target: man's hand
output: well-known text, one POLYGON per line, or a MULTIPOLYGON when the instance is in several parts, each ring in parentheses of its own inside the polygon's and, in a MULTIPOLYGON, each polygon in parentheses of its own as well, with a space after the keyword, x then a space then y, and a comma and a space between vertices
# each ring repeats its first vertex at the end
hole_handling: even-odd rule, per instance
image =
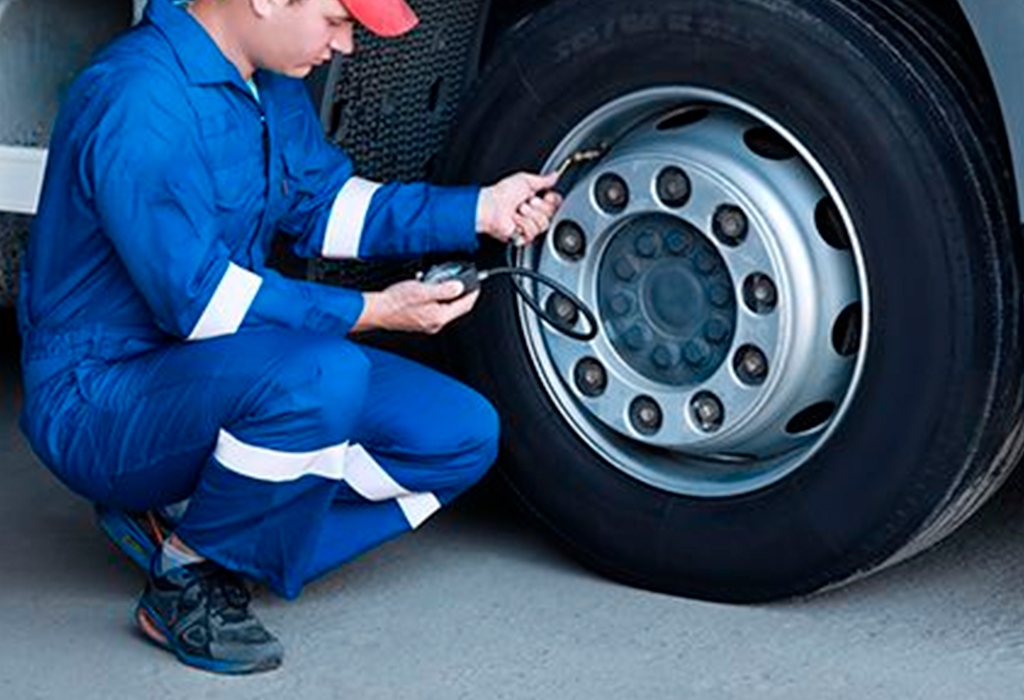
POLYGON ((351 330, 357 332, 376 329, 434 334, 455 319, 469 312, 479 296, 479 290, 461 297, 464 290, 461 282, 450 281, 439 284, 429 284, 414 280, 407 280, 393 285, 380 292, 364 293, 364 310, 351 330))
POLYGON ((530 243, 548 228, 563 198, 555 191, 543 192, 554 187, 559 177, 554 173, 544 176, 527 173, 517 173, 481 190, 477 210, 477 230, 502 242, 506 242, 516 237, 516 244, 523 245, 530 243))

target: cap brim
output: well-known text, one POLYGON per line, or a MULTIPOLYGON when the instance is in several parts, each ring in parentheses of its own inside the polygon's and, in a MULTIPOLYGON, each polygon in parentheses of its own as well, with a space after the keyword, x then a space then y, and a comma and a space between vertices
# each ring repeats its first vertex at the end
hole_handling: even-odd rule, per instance
POLYGON ((406 33, 415 27, 419 22, 419 18, 407 3, 403 0, 341 0, 354 19, 374 34, 385 37, 395 37, 406 33))

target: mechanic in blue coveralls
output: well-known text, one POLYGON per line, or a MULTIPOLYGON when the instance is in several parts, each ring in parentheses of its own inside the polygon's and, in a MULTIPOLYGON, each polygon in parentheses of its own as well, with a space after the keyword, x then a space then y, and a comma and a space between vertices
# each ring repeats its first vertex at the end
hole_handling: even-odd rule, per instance
POLYGON ((478 294, 463 295, 460 282, 429 285, 412 279, 373 294, 285 278, 265 266, 273 235, 283 231, 301 256, 365 258, 474 250, 478 232, 506 242, 518 231, 528 242, 545 230, 559 203, 553 179, 519 172, 485 188, 375 183, 354 175, 351 159, 325 139, 301 78, 334 52, 351 53, 354 22, 386 37, 412 30, 418 19, 402 0, 150 0, 143 22, 109 46, 72 86, 55 127, 41 202, 23 271, 20 305, 25 389, 23 428, 41 459, 73 490, 98 504, 138 512, 189 499, 184 516, 153 557, 135 618, 146 636, 189 664, 213 671, 241 673, 277 667, 284 655, 280 644, 252 614, 242 576, 262 582, 286 598, 296 597, 304 584, 393 536, 416 527, 480 478, 495 458, 498 421, 492 406, 470 389, 422 365, 355 343, 349 335, 372 328, 433 333, 472 309, 478 294))

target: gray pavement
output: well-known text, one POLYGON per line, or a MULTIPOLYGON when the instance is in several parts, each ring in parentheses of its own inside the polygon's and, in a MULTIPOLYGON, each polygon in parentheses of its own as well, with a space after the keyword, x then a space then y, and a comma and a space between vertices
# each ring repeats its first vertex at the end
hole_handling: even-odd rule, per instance
POLYGON ((978 517, 942 546, 906 564, 845 589, 806 600, 750 607, 709 604, 630 589, 598 578, 567 559, 493 485, 474 494, 421 529, 362 558, 307 589, 299 600, 290 604, 260 593, 255 608, 287 646, 286 666, 270 675, 227 679, 187 669, 139 637, 129 620, 143 576, 118 556, 93 525, 90 507, 64 490, 32 456, 16 428, 17 382, 9 317, 0 317, 0 427, 0 697, 6 700, 143 698, 406 699, 594 699, 703 698, 716 699, 1003 699, 1021 697, 1024 678, 1024 482, 1020 473, 978 517))

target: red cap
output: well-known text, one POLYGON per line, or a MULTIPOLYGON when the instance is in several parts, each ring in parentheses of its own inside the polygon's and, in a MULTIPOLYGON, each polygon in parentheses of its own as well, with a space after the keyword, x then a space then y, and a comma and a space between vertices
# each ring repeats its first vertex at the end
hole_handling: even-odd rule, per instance
POLYGON ((385 37, 393 37, 406 33, 415 27, 419 22, 418 17, 407 3, 403 0, 342 0, 342 3, 354 18, 358 22, 371 32, 377 35, 385 37))

